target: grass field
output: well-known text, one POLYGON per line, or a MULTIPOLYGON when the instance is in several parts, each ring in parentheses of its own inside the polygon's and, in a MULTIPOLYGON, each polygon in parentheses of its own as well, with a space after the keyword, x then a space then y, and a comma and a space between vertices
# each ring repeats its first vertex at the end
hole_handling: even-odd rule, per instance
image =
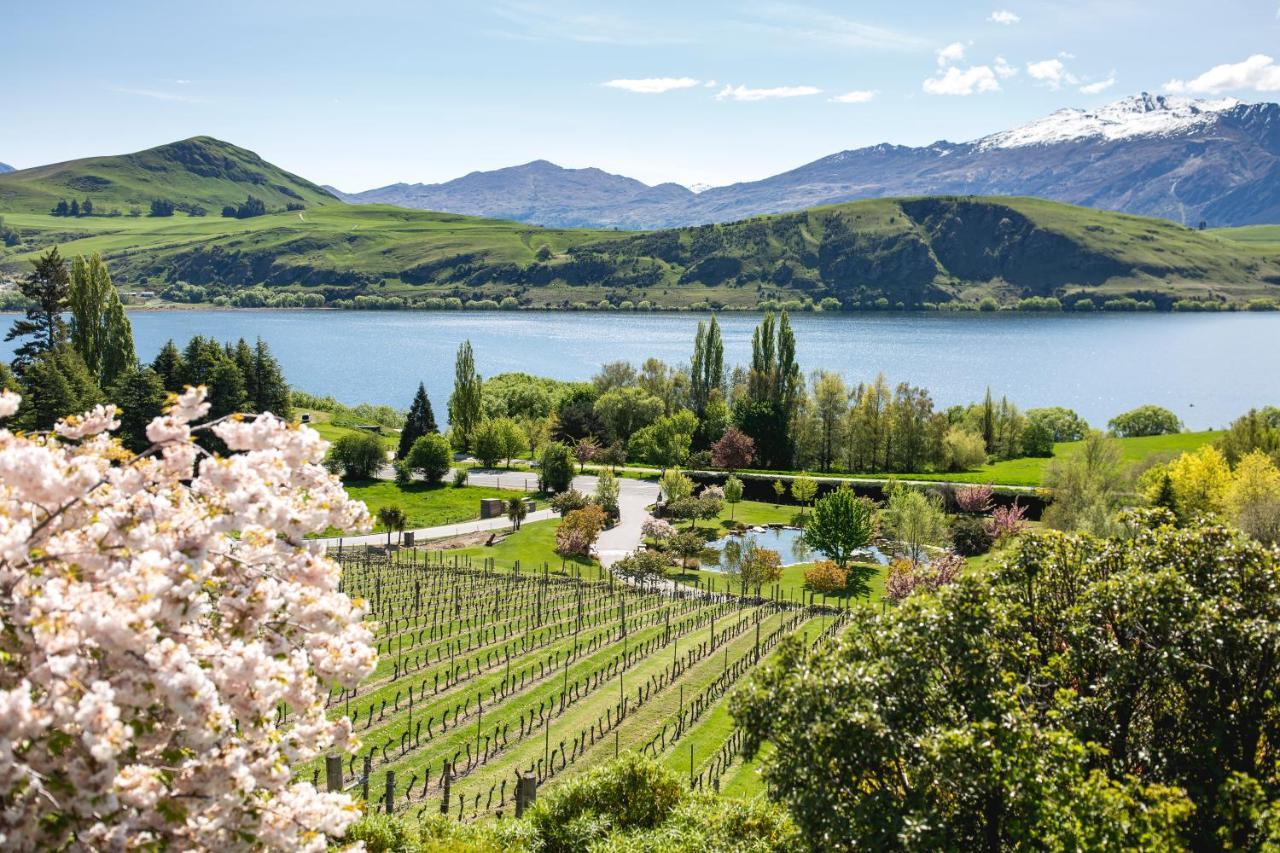
MULTIPOLYGON (((368 599, 376 627, 379 665, 358 689, 348 694, 335 687, 329 695, 329 713, 349 716, 362 743, 358 755, 343 757, 341 785, 368 800, 371 808, 385 809, 389 791, 393 809, 418 817, 438 813, 446 801, 449 818, 471 820, 511 813, 516 772, 534 776, 544 789, 628 750, 638 750, 678 770, 693 788, 710 789, 742 771, 726 700, 738 683, 772 655, 781 639, 797 635, 814 644, 844 624, 837 610, 639 590, 586 572, 579 578, 488 565, 454 566, 455 554, 411 552, 373 556, 361 549, 342 555, 345 590, 368 599)), ((324 785, 326 771, 320 761, 294 769, 298 776, 324 785)), ((522 529, 525 550, 552 522, 522 529)))
POLYGON ((524 493, 514 491, 472 486, 456 487, 444 483, 430 484, 416 482, 402 487, 393 482, 376 480, 344 482, 344 487, 350 496, 365 503, 371 514, 375 514, 375 531, 383 530, 382 526, 376 523, 376 513, 379 508, 389 505, 399 506, 406 514, 408 521, 406 529, 440 526, 480 518, 480 500, 487 498, 510 498, 524 493))
POLYGON ((511 533, 492 546, 477 546, 449 550, 444 553, 462 558, 470 557, 475 562, 488 558, 494 560, 501 567, 511 567, 517 564, 527 569, 540 568, 545 564, 553 571, 571 572, 577 570, 590 569, 589 575, 595 578, 598 564, 594 559, 576 557, 564 558, 555 552, 555 534, 559 519, 523 523, 520 530, 511 533))

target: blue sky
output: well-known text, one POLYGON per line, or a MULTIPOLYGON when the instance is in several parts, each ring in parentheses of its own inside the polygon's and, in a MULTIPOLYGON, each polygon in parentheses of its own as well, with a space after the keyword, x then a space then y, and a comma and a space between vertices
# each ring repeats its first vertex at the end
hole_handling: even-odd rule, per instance
POLYGON ((882 142, 913 144, 976 138, 1067 106, 1095 106, 1125 95, 1173 88, 1197 96, 1231 95, 1247 100, 1280 100, 1280 11, 1276 0, 992 2, 653 2, 618 4, 517 0, 465 3, 293 0, 194 2, 4 2, 0 35, 0 78, 5 79, 0 159, 19 168, 94 154, 127 152, 202 133, 227 139, 315 181, 355 191, 397 181, 437 181, 544 157, 567 167, 596 166, 646 181, 719 184, 764 177, 837 151, 882 142))

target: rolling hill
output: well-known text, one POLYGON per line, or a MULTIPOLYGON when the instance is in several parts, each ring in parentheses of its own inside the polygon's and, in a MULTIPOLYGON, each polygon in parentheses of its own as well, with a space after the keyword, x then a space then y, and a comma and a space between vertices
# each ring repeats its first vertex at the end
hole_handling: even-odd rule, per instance
POLYGON ((224 205, 238 204, 251 195, 262 200, 270 208, 282 208, 291 203, 313 206, 339 203, 330 193, 315 184, 274 166, 252 152, 210 137, 196 137, 131 154, 94 157, 9 172, 0 176, 0 212, 46 213, 61 199, 91 199, 97 211, 127 213, 132 208, 147 209, 154 198, 172 202, 182 210, 200 207, 216 216, 224 205))
POLYGON ((1239 241, 1169 222, 1025 198, 919 197, 862 201, 724 224, 640 232, 540 228, 519 223, 374 205, 330 204, 300 212, 277 213, 243 220, 214 217, 94 217, 75 219, 0 211, 22 240, 0 253, 0 270, 18 274, 45 247, 58 243, 65 255, 102 251, 119 283, 163 293, 182 283, 197 286, 204 298, 231 297, 245 289, 320 294, 328 304, 412 305, 432 296, 466 300, 514 298, 523 307, 559 307, 645 301, 660 307, 707 306, 750 308, 773 301, 838 299, 844 308, 969 303, 989 295, 1007 303, 1029 296, 1056 296, 1063 299, 1131 297, 1165 307, 1182 298, 1240 305, 1253 298, 1280 298, 1280 247, 1264 239, 1239 241))
POLYGON ((1094 109, 1063 109, 1019 127, 960 144, 944 141, 921 147, 886 144, 842 151, 766 179, 711 188, 697 194, 668 183, 655 188, 597 170, 565 170, 545 163, 470 175, 441 185, 397 185, 343 196, 348 200, 506 217, 543 225, 651 228, 734 221, 763 213, 784 212, 859 199, 924 195, 968 195, 1033 196, 1095 208, 1162 217, 1193 226, 1203 221, 1214 227, 1280 222, 1280 104, 1180 98, 1143 93, 1094 109), (540 192, 529 196, 524 190, 531 166, 539 166, 540 192))

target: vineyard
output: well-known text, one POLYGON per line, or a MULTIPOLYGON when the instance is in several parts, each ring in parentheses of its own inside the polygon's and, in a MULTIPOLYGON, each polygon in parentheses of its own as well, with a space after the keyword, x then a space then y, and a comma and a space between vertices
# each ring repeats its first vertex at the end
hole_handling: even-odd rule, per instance
POLYGON ((767 658, 784 637, 796 635, 813 644, 845 623, 842 610, 772 598, 748 598, 677 587, 646 588, 629 585, 598 568, 594 577, 496 565, 491 559, 478 564, 439 552, 358 550, 338 553, 346 593, 368 600, 380 659, 374 672, 355 690, 332 689, 328 701, 330 716, 348 715, 361 742, 358 754, 338 756, 298 769, 302 778, 364 798, 372 810, 446 815, 459 821, 514 814, 517 782, 540 789, 628 750, 639 751, 682 773, 691 788, 757 792, 758 775, 738 757, 740 740, 728 711, 728 697, 740 679, 767 658))

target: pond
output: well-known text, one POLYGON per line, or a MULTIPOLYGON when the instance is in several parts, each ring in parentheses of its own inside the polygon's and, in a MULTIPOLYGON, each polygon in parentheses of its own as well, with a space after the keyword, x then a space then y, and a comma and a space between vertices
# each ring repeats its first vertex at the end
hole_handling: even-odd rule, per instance
MULTIPOLYGON (((849 383, 867 382, 882 371, 891 383, 906 382, 926 388, 938 408, 980 400, 988 386, 1023 408, 1053 405, 1071 406, 1095 426, 1142 403, 1158 403, 1176 412, 1191 430, 1221 427, 1252 407, 1280 403, 1280 386, 1274 369, 1280 362, 1280 313, 1036 315, 1012 312, 960 314, 920 313, 807 314, 793 316, 799 363, 806 374, 818 368, 841 372, 849 383)), ((472 341, 478 370, 484 377, 515 370, 566 380, 588 380, 604 362, 623 359, 638 365, 650 357, 687 367, 696 325, 709 317, 699 313, 540 312, 430 312, 166 310, 130 312, 139 356, 150 361, 169 337, 182 343, 196 333, 224 340, 263 338, 274 349, 292 386, 348 403, 371 402, 407 408, 419 381, 425 382, 438 420, 443 421, 453 380, 455 351, 463 340, 472 341)), ((721 313, 726 368, 749 362, 751 333, 761 318, 756 313, 721 313)), ((0 343, 0 357, 11 358, 14 342, 0 343)), ((7 329, 15 314, 0 317, 7 329)))
MULTIPOLYGON (((717 559, 730 541, 736 541, 744 545, 749 542, 759 547, 778 552, 782 558, 782 565, 787 566, 810 562, 818 556, 803 541, 803 529, 791 527, 756 527, 741 535, 733 534, 707 543, 708 552, 700 567, 709 571, 723 571, 717 559)), ((881 565, 888 565, 893 558, 875 546, 869 546, 856 554, 854 559, 863 562, 875 562, 881 565)))

